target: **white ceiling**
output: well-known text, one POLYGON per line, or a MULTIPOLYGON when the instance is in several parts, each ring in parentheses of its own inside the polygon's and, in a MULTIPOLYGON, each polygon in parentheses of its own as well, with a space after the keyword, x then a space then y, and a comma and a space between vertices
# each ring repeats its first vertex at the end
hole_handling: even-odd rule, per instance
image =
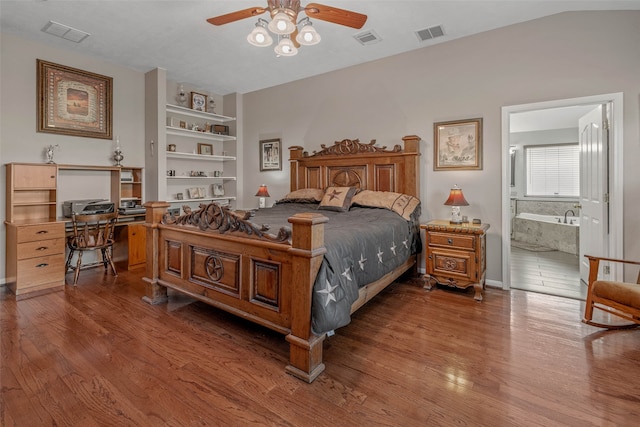
POLYGON ((245 93, 316 75, 501 27, 566 11, 583 10, 640 10, 640 0, 499 0, 495 1, 475 0, 415 0, 411 1, 391 0, 324 0, 320 3, 366 14, 369 18, 363 28, 358 30, 314 19, 314 27, 323 37, 319 45, 301 47, 299 54, 293 57, 276 57, 272 47, 260 48, 248 44, 246 39, 257 19, 251 18, 217 27, 206 22, 207 18, 255 6, 266 6, 266 0, 237 0, 175 1, 149 0, 127 1, 105 0, 98 1, 80 0, 0 0, 0 30, 62 49, 96 57, 143 72, 159 67, 166 69, 169 80, 188 83, 204 92, 222 95, 234 92, 245 93), (47 34, 40 30, 51 20, 90 33, 89 37, 79 44, 47 34), (414 31, 442 24, 446 36, 420 43, 414 31), (383 41, 364 47, 352 36, 373 29, 383 41))

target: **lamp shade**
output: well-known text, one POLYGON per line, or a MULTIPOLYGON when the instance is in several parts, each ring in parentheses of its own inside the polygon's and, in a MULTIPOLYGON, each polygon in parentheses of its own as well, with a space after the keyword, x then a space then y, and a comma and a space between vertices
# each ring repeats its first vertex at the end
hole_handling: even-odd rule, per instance
POLYGON ((255 46, 262 47, 270 46, 272 44, 273 40, 269 33, 259 21, 256 26, 252 32, 246 37, 249 43, 255 46))
POLYGON ((258 192, 254 195, 257 197, 270 197, 267 187, 265 184, 262 184, 259 188, 258 192))
POLYGON ((469 204, 465 199, 461 189, 456 185, 450 190, 449 198, 445 201, 444 205, 451 206, 468 206, 469 204))

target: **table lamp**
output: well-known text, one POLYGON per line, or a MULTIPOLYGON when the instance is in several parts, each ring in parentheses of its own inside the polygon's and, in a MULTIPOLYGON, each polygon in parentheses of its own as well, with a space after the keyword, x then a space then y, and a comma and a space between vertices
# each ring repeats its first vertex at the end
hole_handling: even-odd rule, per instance
POLYGON ((450 223, 453 224, 460 224, 463 222, 461 218, 460 210, 460 206, 468 206, 469 204, 465 199, 461 189, 456 185, 450 191, 449 197, 443 205, 452 206, 452 211, 450 223))
POLYGON ((259 198, 259 208, 265 208, 266 206, 266 198, 270 196, 268 192, 267 186, 263 183, 259 188, 258 192, 254 195, 259 198))

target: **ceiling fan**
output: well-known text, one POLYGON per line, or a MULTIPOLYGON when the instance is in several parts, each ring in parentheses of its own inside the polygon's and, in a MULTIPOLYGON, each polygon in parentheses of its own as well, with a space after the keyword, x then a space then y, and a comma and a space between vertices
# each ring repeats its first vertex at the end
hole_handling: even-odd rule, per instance
POLYGON ((250 44, 262 47, 271 45, 273 41, 269 31, 279 37, 279 42, 275 49, 276 53, 283 56, 294 56, 297 52, 297 48, 301 45, 310 45, 317 44, 320 40, 319 34, 313 29, 310 18, 317 19, 359 29, 364 25, 367 19, 366 15, 330 6, 314 3, 302 7, 299 0, 267 0, 267 7, 253 7, 210 18, 206 21, 217 26, 256 16, 269 12, 271 19, 270 23, 259 17, 255 28, 247 38, 250 44), (302 11, 306 16, 299 21, 297 15, 302 11), (301 26, 299 31, 297 25, 301 26))

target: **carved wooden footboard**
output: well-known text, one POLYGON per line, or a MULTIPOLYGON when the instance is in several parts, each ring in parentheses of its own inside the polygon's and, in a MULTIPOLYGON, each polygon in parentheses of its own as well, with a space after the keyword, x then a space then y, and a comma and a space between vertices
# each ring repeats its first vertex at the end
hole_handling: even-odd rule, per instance
MULTIPOLYGON (((313 286, 326 250, 324 246, 324 225, 328 219, 319 213, 297 214, 288 219, 292 230, 280 230, 273 236, 224 208, 214 207, 191 218, 181 217, 178 221, 166 215, 169 204, 165 202, 147 202, 146 206, 147 245, 146 294, 143 299, 152 305, 167 301, 167 288, 174 289, 229 312, 284 334, 290 345, 290 354, 287 372, 308 382, 313 381, 324 369, 322 355, 324 335, 315 335, 311 328, 311 310, 313 286)), ((324 188, 345 176, 362 189, 402 192, 414 196, 418 195, 418 137, 404 137, 405 149, 386 150, 346 139, 328 148, 338 152, 327 152, 327 148, 311 156, 304 155, 300 147, 291 148, 292 177, 291 190, 307 187, 324 188), (358 149, 345 154, 344 143, 358 149)), ((403 265, 376 282, 362 288, 359 299, 351 306, 355 310, 406 271, 416 267, 416 255, 403 265)))

